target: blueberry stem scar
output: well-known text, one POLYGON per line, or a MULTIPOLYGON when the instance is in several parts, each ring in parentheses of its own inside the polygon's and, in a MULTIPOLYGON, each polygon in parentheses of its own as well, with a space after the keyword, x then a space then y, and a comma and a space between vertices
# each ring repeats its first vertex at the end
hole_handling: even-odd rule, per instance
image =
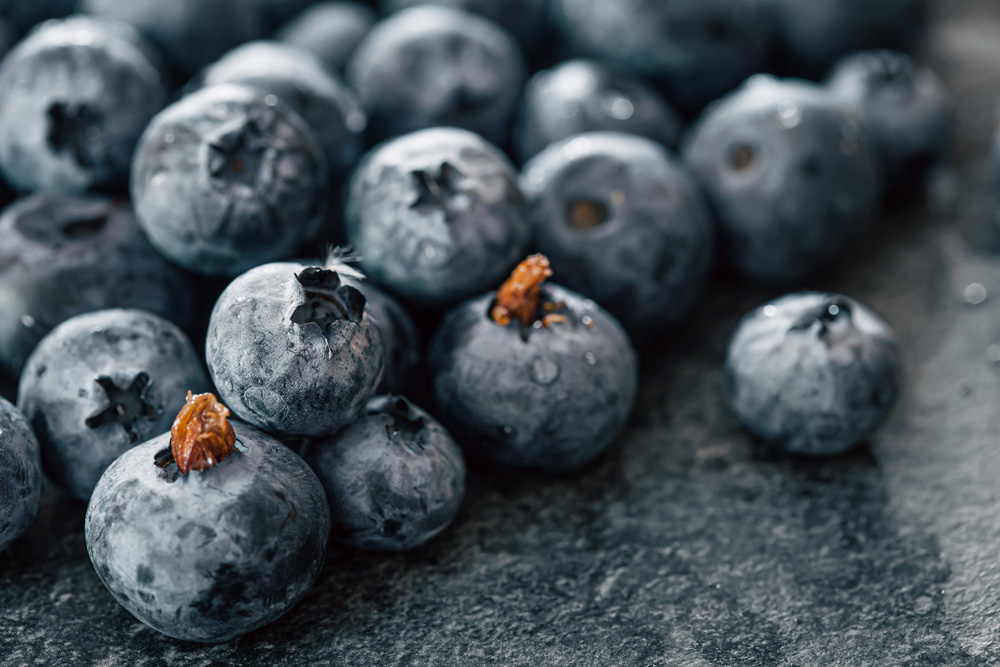
POLYGON ((96 379, 97 384, 104 390, 108 399, 108 406, 86 419, 86 425, 93 430, 105 424, 118 423, 126 432, 131 442, 138 442, 139 435, 135 428, 135 421, 140 418, 152 418, 156 416, 156 409, 147 402, 147 392, 151 382, 150 376, 143 371, 135 377, 127 388, 118 387, 111 378, 103 376, 96 379))
POLYGON ((236 437, 232 425, 228 422, 229 410, 210 393, 194 395, 189 390, 185 404, 172 425, 170 443, 173 457, 181 472, 186 475, 192 470, 204 471, 211 468, 231 454, 235 448, 236 437))
POLYGON ((490 314, 491 319, 500 326, 507 326, 515 319, 526 327, 530 327, 540 320, 543 326, 565 321, 566 317, 553 312, 562 308, 564 304, 554 303, 542 303, 540 288, 545 281, 553 275, 549 260, 543 255, 537 254, 529 257, 516 267, 510 277, 500 288, 490 314))

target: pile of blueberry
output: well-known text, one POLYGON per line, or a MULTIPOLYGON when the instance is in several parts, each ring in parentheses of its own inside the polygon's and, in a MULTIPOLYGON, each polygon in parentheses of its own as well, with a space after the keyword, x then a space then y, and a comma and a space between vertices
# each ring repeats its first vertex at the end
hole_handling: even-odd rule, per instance
MULTIPOLYGON (((328 542, 375 552, 416 548, 444 530, 458 513, 466 486, 466 457, 504 470, 566 473, 597 459, 624 429, 637 396, 637 349, 664 347, 720 272, 779 288, 796 288, 839 261, 871 229, 888 194, 912 191, 950 150, 951 102, 936 77, 904 55, 920 41, 928 9, 926 0, 387 0, 377 3, 252 0, 0 0, 0 161, 5 209, 0 217, 0 372, 19 380, 17 408, 0 399, 0 549, 6 548, 36 517, 42 476, 88 504, 85 540, 96 571, 113 596, 141 621, 174 638, 222 642, 271 622, 302 598, 322 567, 328 542)), ((763 440, 795 454, 832 455, 852 449, 882 423, 895 400, 901 365, 891 329, 865 306, 843 295, 799 291, 757 308, 738 325, 725 362, 728 401, 744 425, 763 440)))

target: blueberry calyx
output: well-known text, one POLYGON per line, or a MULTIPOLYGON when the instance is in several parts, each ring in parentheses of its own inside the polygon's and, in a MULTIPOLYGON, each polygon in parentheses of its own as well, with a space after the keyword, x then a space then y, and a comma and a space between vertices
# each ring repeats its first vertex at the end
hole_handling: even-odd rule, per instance
POLYGON ((349 285, 343 284, 337 272, 317 267, 309 267, 295 276, 304 293, 305 301, 292 312, 291 321, 296 324, 303 325, 311 323, 316 324, 325 335, 331 326, 338 321, 358 322, 363 319, 366 299, 360 291, 349 285))
POLYGON ((270 146, 263 136, 260 120, 253 116, 227 127, 208 143, 209 157, 207 165, 209 173, 213 179, 227 183, 238 183, 251 188, 256 185, 259 172, 270 146))
POLYGON ((601 202, 589 199, 577 199, 568 204, 565 215, 567 223, 574 229, 585 230, 599 227, 606 223, 610 218, 608 207, 601 202))
POLYGON ((794 324, 790 327, 790 331, 804 331, 809 330, 818 323, 819 327, 817 333, 822 338, 827 338, 829 334, 829 326, 842 318, 850 319, 853 313, 851 305, 846 300, 838 298, 828 300, 812 311, 805 314, 794 324))
POLYGON ((55 103, 48 108, 50 127, 47 141, 56 153, 68 152, 80 166, 86 168, 93 166, 94 162, 89 150, 91 141, 100 115, 85 104, 65 103, 55 103))
POLYGON ((403 444, 423 450, 423 442, 418 436, 426 426, 426 422, 423 417, 405 397, 391 395, 371 400, 366 409, 366 415, 384 415, 390 418, 390 422, 386 426, 386 431, 390 438, 402 440, 403 444))
POLYGON ((443 212, 445 221, 450 222, 455 215, 456 209, 466 209, 468 202, 468 193, 461 187, 466 175, 448 162, 442 162, 438 169, 437 174, 422 170, 413 170, 411 174, 416 184, 417 197, 410 207, 426 215, 435 211, 443 212))
POLYGON ((110 423, 117 423, 122 426, 132 443, 138 442, 140 436, 135 427, 135 422, 141 418, 152 418, 156 416, 156 408, 147 402, 147 393, 152 381, 147 373, 141 372, 135 377, 127 388, 120 388, 110 377, 102 376, 96 379, 96 383, 103 389, 108 399, 108 406, 86 419, 86 425, 93 430, 110 423))

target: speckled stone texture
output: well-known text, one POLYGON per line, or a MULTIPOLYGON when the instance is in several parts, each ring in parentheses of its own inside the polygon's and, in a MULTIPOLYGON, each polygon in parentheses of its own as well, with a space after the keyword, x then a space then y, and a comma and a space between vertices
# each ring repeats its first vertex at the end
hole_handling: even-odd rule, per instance
POLYGON ((298 606, 275 624, 232 643, 209 647, 172 641, 141 625, 107 594, 87 559, 82 530, 84 508, 46 488, 40 520, 0 561, 0 664, 102 664, 110 667, 344 665, 576 666, 661 665, 688 667, 855 667, 859 665, 978 667, 1000 665, 1000 516, 998 436, 1000 429, 1000 367, 993 363, 1000 340, 1000 243, 988 156, 1000 93, 1000 6, 992 0, 941 0, 929 60, 959 97, 957 165, 934 183, 929 206, 917 201, 889 214, 843 270, 802 287, 849 293, 882 314, 897 332, 907 376, 895 415, 869 446, 845 458, 815 462, 768 458, 742 430, 724 405, 722 366, 727 338, 743 313, 779 294, 738 285, 718 285, 690 323, 661 350, 645 354, 640 401, 629 431, 606 457, 571 477, 549 480, 472 471, 466 505, 451 528, 417 553, 381 557, 333 551, 316 585, 298 606), (989 298, 977 307, 962 296, 971 282, 985 285, 989 298))

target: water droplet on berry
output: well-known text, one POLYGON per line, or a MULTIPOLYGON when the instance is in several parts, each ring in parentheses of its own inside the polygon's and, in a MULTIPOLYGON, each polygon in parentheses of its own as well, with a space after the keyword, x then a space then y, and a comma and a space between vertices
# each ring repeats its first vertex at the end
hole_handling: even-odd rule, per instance
POLYGON ((595 355, 591 352, 587 352, 585 355, 585 359, 588 365, 593 366, 597 365, 597 359, 595 355))
POLYGON ((763 312, 764 316, 770 318, 775 317, 778 313, 778 308, 770 303, 763 308, 763 312))
POLYGON ((536 383, 543 386, 551 385, 559 376, 560 370, 557 364, 551 359, 544 357, 538 357, 532 362, 530 371, 531 379, 536 383))
POLYGON ((27 328, 31 328, 35 326, 36 322, 34 318, 28 314, 24 314, 20 316, 20 321, 23 326, 27 328))
POLYGON ((964 289, 964 298, 967 303, 971 305, 980 305, 986 301, 988 294, 985 286, 980 283, 971 283, 964 289))
POLYGON ((800 125, 802 120, 801 111, 797 103, 792 100, 785 99, 779 102, 777 106, 777 112, 779 125, 785 129, 792 129, 800 125))

